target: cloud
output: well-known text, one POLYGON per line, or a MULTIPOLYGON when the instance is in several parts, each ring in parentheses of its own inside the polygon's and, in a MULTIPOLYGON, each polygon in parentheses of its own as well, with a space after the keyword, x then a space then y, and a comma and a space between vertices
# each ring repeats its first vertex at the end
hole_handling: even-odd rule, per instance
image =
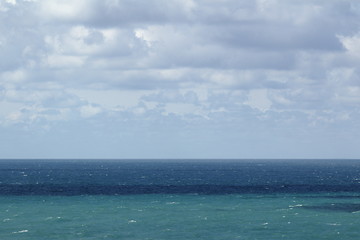
POLYGON ((272 104, 268 97, 267 90, 265 89, 257 89, 255 90, 251 90, 249 93, 248 100, 249 101, 244 104, 247 104, 253 108, 257 109, 264 112, 270 109, 272 104))
MULTIPOLYGON (((216 152, 228 152, 230 157, 254 156, 263 147, 273 157, 280 156, 281 145, 288 146, 289 152, 286 156, 300 156, 311 140, 320 150, 310 152, 316 156, 331 156, 324 146, 337 144, 329 136, 343 141, 338 155, 359 156, 359 151, 350 147, 352 142, 358 143, 358 127, 360 92, 359 77, 360 5, 353 1, 324 1, 228 0, 224 1, 190 0, 110 1, 90 0, 84 1, 7 0, 0 2, 0 121, 3 136, 34 136, 37 142, 47 145, 46 138, 56 143, 72 138, 80 140, 82 135, 92 139, 97 138, 109 142, 109 156, 136 156, 129 150, 123 155, 116 149, 117 143, 126 144, 126 139, 131 139, 132 149, 141 148, 155 158, 163 145, 169 148, 168 156, 206 156, 221 156, 216 152), (61 141, 53 139, 58 135, 61 141)), ((105 155, 106 145, 94 140, 83 144, 82 150, 72 149, 71 153, 81 157, 87 144, 105 155), (101 151, 93 146, 100 144, 101 151)), ((55 149, 48 155, 55 156, 60 152, 55 149)), ((8 149, 16 149, 16 143, 10 144, 8 149)), ((37 152, 26 148, 30 155, 37 152)))
POLYGON ((82 106, 80 109, 81 116, 86 118, 94 116, 100 113, 102 110, 101 108, 96 106, 90 105, 85 105, 87 106, 82 106))

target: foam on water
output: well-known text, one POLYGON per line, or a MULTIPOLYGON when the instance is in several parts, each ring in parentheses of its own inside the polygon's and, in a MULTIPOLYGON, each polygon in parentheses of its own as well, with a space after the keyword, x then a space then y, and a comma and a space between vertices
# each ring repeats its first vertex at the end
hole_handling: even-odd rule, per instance
POLYGON ((14 234, 21 233, 26 233, 30 231, 28 230, 19 230, 21 231, 13 232, 14 234))

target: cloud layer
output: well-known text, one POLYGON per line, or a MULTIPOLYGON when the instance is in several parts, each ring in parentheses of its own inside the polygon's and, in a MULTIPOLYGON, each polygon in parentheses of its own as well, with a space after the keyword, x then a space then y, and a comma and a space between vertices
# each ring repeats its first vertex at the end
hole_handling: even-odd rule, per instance
POLYGON ((360 157, 359 143, 360 91, 359 67, 360 59, 360 4, 353 1, 306 1, 246 0, 240 1, 151 0, 147 1, 127 0, 51 0, 1 0, 0 5, 0 140, 2 147, 0 157, 60 157, 158 158, 234 158, 323 157, 327 158, 360 157))

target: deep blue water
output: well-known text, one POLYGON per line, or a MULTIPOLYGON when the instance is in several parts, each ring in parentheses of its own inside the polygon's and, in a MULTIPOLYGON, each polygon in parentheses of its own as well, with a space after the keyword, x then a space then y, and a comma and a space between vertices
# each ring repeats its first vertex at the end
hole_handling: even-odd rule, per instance
POLYGON ((206 240, 232 239, 257 240, 287 239, 296 240, 330 239, 354 240, 360 239, 360 161, 354 160, 211 160, 168 160, 126 160, 1 160, 0 165, 0 240, 23 240, 74 239, 92 240, 96 239, 167 240, 195 239, 206 240))
POLYGON ((223 194, 246 193, 301 193, 332 192, 360 192, 360 161, 352 160, 235 160, 202 161, 148 160, 117 161, 113 160, 40 160, 36 161, 30 160, 2 160, 0 164, 0 194, 5 195, 85 195, 144 194, 157 194, 161 193, 178 194, 223 194))

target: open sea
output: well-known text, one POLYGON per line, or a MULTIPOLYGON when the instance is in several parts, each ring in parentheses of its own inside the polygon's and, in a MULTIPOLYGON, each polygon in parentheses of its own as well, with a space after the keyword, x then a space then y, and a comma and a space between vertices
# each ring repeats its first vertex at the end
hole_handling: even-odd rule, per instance
POLYGON ((7 240, 91 240, 103 239, 140 240, 202 240, 266 240, 289 239, 293 240, 334 239, 360 239, 360 160, 167 160, 0 160, 0 240, 7 240))

